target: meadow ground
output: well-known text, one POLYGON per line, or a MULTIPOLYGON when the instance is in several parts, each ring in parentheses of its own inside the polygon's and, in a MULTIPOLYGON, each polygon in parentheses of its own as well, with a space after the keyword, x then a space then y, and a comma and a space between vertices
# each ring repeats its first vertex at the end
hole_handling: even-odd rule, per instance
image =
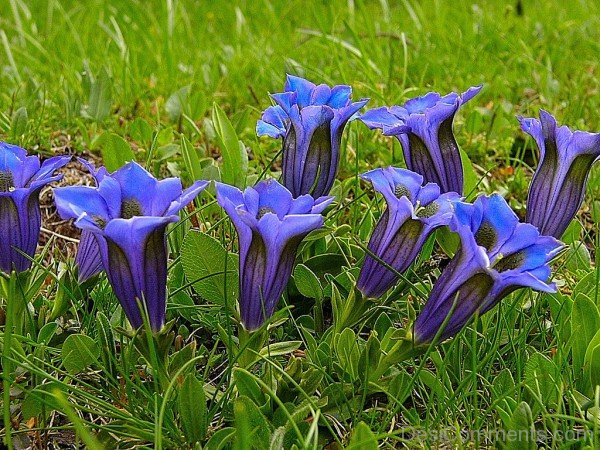
MULTIPOLYGON (((238 333, 231 311, 237 285, 223 275, 226 260, 235 266, 233 231, 209 187, 189 219, 170 233, 169 315, 176 337, 163 368, 145 362, 162 354, 151 345, 147 355, 119 328, 124 322, 105 276, 89 285, 77 286, 71 271, 77 231, 55 215, 49 190, 43 192, 45 251, 35 265, 39 281, 33 304, 36 334, 23 336, 13 348, 12 441, 19 448, 73 448, 190 448, 196 440, 206 448, 374 448, 464 448, 497 446, 507 448, 600 448, 600 395, 581 378, 583 361, 600 362, 585 353, 600 324, 598 286, 600 172, 591 171, 585 203, 563 239, 570 248, 557 264, 557 295, 519 291, 446 343, 394 367, 380 388, 368 387, 368 340, 375 330, 380 339, 389 327, 406 325, 446 260, 433 238, 403 283, 347 328, 337 328, 331 298, 342 295, 346 272, 355 274, 371 230, 384 205, 357 175, 371 168, 404 164, 399 143, 354 121, 345 130, 338 181, 331 192, 337 196, 336 210, 326 220, 327 235, 316 235, 300 250, 297 269, 285 297, 288 305, 267 332, 269 345, 248 354, 257 340, 238 333), (526 432, 523 438, 511 439, 508 433, 526 432)), ((247 183, 265 175, 280 176, 279 141, 256 137, 255 126, 262 110, 271 104, 268 93, 281 92, 287 72, 319 83, 352 85, 354 98, 370 97, 369 107, 395 105, 430 91, 445 93, 484 84, 482 92, 459 111, 454 128, 457 141, 468 157, 467 185, 477 192, 500 192, 521 218, 538 153, 532 139, 520 131, 516 115, 535 117, 542 108, 577 130, 600 131, 600 17, 596 0, 432 1, 343 0, 315 1, 89 0, 5 0, 0 3, 0 138, 41 155, 66 154, 85 156, 114 168, 130 153, 157 176, 179 175, 186 181, 222 178, 222 116, 230 118, 234 140, 241 139, 248 154, 247 183)), ((81 166, 70 164, 64 184, 91 183, 81 166)))

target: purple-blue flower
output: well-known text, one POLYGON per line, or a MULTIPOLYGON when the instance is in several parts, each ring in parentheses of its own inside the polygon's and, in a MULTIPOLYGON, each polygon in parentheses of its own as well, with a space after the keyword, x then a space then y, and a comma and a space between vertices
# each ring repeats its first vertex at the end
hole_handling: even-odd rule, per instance
POLYGON ((481 196, 472 204, 455 202, 455 215, 450 225, 451 229, 459 234, 461 241, 460 248, 433 286, 430 296, 414 325, 414 336, 416 344, 426 344, 432 341, 448 317, 447 323, 439 336, 441 341, 454 335, 464 327, 475 314, 484 314, 510 293, 520 288, 527 287, 544 292, 556 292, 555 284, 547 282, 551 274, 549 263, 562 250, 563 245, 553 237, 540 235, 539 231, 531 224, 521 223, 503 198, 496 194, 490 196, 481 196))
POLYGON ((61 179, 63 175, 54 175, 55 171, 68 163, 72 159, 68 156, 52 157, 41 163, 38 156, 28 156, 26 150, 15 145, 0 142, 0 270, 8 274, 14 270, 19 273, 28 270, 31 266, 31 259, 35 255, 41 227, 41 214, 39 200, 39 195, 42 188, 49 183, 61 179))
POLYGON ((302 78, 288 75, 284 88, 285 92, 270 95, 277 104, 266 109, 257 124, 256 131, 259 136, 265 135, 283 139, 283 183, 295 198, 301 195, 310 194, 315 198, 328 194, 332 187, 338 170, 342 133, 347 122, 367 103, 369 99, 362 99, 357 102, 351 102, 352 87, 345 85, 338 85, 331 88, 325 84, 317 85, 302 78))
POLYGON ((584 199, 587 180, 592 166, 600 156, 600 133, 592 133, 580 131, 572 131, 566 126, 558 126, 554 117, 545 111, 540 110, 540 119, 519 117, 522 130, 531 135, 535 140, 540 152, 539 163, 530 186, 527 204, 526 221, 538 227, 541 233, 560 238, 579 209, 584 199))
POLYGON ((453 133, 453 123, 454 117, 460 106, 470 100, 481 90, 482 86, 475 86, 460 94, 453 92, 443 96, 434 92, 408 100, 403 106, 382 107, 369 110, 358 118, 371 129, 382 129, 384 135, 395 136, 401 143, 407 169, 423 175, 425 181, 437 184, 443 193, 452 192, 463 193, 463 168, 459 149, 453 133))
POLYGON ((167 253, 165 231, 168 224, 179 221, 177 213, 189 203, 208 185, 208 181, 197 181, 189 188, 183 191, 181 181, 177 178, 170 178, 158 181, 137 163, 132 162, 111 174, 104 171, 101 177, 97 175, 98 187, 79 186, 55 188, 56 203, 60 215, 66 219, 74 219, 77 227, 92 234, 99 249, 102 265, 131 325, 138 329, 143 323, 143 316, 138 306, 138 301, 146 309, 152 331, 159 331, 165 322, 166 304, 167 253))
POLYGON ((387 207, 374 229, 368 245, 368 253, 365 258, 357 283, 357 288, 367 297, 376 298, 382 295, 398 281, 398 274, 406 271, 416 258, 426 240, 435 229, 441 226, 448 225, 453 215, 452 203, 461 199, 457 193, 440 194, 440 188, 431 182, 423 186, 423 176, 405 169, 389 167, 382 169, 376 169, 363 174, 362 178, 372 183, 375 190, 384 196, 387 207), (379 261, 384 262, 396 271, 391 270, 379 261))
POLYGON ((238 233, 240 262, 239 279, 239 305, 241 321, 247 330, 255 330, 271 317, 291 275, 298 245, 308 233, 322 226, 324 221, 321 213, 332 201, 334 197, 322 197, 315 199, 307 194, 294 199, 289 191, 274 179, 259 182, 255 187, 249 187, 243 192, 235 187, 220 183, 216 185, 218 203, 223 207, 233 223, 238 233))

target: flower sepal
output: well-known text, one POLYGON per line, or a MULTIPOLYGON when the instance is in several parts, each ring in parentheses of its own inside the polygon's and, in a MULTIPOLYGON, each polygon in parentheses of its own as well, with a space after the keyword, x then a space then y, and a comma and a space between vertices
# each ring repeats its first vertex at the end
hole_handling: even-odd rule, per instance
POLYGON ((332 292, 331 299, 333 314, 333 320, 335 331, 340 332, 345 328, 355 326, 359 321, 363 320, 368 311, 376 306, 376 303, 371 299, 364 297, 359 290, 355 287, 348 291, 333 278, 331 281, 331 288, 332 292))

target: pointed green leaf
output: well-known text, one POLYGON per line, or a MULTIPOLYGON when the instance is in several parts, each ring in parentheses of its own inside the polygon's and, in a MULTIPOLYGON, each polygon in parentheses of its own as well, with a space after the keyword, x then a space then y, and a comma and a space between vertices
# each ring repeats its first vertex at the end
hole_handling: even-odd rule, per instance
POLYGON ((104 164, 109 172, 112 172, 118 169, 130 161, 135 161, 135 156, 129 143, 120 136, 114 133, 106 132, 99 139, 96 144, 100 149, 104 164))
POLYGON ((202 442, 205 438, 208 426, 208 422, 207 418, 208 414, 205 395, 202 382, 198 380, 193 373, 189 373, 185 378, 177 397, 177 409, 179 413, 181 423, 186 439, 189 444, 193 444, 197 442, 202 442))
POLYGON ((221 108, 215 103, 213 107, 212 119, 215 130, 220 143, 221 151, 223 162, 222 178, 223 182, 242 188, 245 187, 245 183, 248 164, 248 156, 244 147, 238 139, 236 132, 227 116, 221 108))

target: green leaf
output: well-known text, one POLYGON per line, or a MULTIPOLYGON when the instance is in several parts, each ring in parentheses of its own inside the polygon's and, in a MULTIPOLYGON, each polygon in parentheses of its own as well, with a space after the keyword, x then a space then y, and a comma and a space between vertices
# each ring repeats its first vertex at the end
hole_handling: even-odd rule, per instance
POLYGON ((27 133, 28 119, 28 113, 26 107, 19 107, 13 114, 12 118, 11 129, 13 140, 16 140, 27 133))
POLYGON ((319 300, 323 298, 323 288, 317 276, 309 268, 302 264, 298 264, 294 271, 294 281, 299 292, 304 296, 308 298, 313 298, 319 300))
POLYGON ((529 406, 526 402, 521 402, 514 411, 511 417, 511 421, 506 434, 503 448, 506 450, 533 450, 537 448, 535 440, 535 429, 533 423, 533 419, 531 410, 529 406))
POLYGON ((347 449, 360 450, 378 450, 378 442, 375 436, 368 426, 362 421, 354 428, 351 439, 347 449))
POLYGON ((100 147, 101 152, 104 164, 109 172, 112 172, 118 169, 130 161, 135 161, 135 156, 129 143, 120 136, 114 133, 106 132, 99 139, 95 145, 100 147))
POLYGON ((105 68, 103 66, 97 78, 89 80, 89 94, 87 108, 83 111, 83 115, 96 121, 96 122, 100 122, 107 118, 110 113, 111 103, 111 90, 112 82, 105 68))
POLYGON ((291 353, 296 350, 302 345, 302 341, 288 341, 286 342, 276 342, 269 344, 261 349, 259 353, 261 356, 266 357, 271 356, 269 357, 280 356, 285 355, 291 353))
POLYGON ((369 337, 366 344, 362 350, 359 360, 358 368, 360 377, 367 380, 372 372, 373 373, 377 368, 381 354, 380 347, 380 340, 372 333, 369 337))
POLYGON ((234 449, 239 450, 245 450, 255 448, 261 448, 261 444, 267 445, 270 441, 271 431, 267 420, 250 398, 244 396, 240 396, 235 400, 234 407, 234 413, 236 432, 236 437, 234 449))
POLYGON ((203 169, 201 166, 196 150, 187 138, 182 134, 181 137, 181 149, 184 162, 187 171, 192 181, 203 179, 203 169))
POLYGON ((234 305, 238 295, 238 258, 236 254, 228 253, 219 241, 206 234, 196 231, 190 231, 186 236, 181 247, 181 259, 185 275, 189 282, 194 283, 193 287, 203 298, 216 304, 225 304, 226 299, 230 306, 234 305))
POLYGON ((453 233, 446 225, 436 230, 435 235, 436 240, 446 255, 450 257, 454 256, 454 255, 458 249, 460 243, 460 239, 457 233, 453 233))
POLYGON ((582 293, 578 293, 575 298, 572 311, 571 325, 573 368, 577 378, 583 368, 585 356, 588 346, 594 336, 600 329, 600 314, 597 307, 594 302, 582 293))
POLYGON ((143 145, 150 145, 153 137, 153 129, 147 121, 140 117, 138 117, 130 124, 129 129, 129 134, 132 139, 143 145))
POLYGON ((76 374, 81 372, 93 364, 97 362, 100 352, 98 344, 89 336, 81 334, 74 334, 67 337, 63 344, 61 352, 61 359, 66 370, 71 374, 76 374))
POLYGON ((60 406, 52 392, 58 389, 63 389, 62 384, 52 381, 37 387, 26 393, 22 405, 22 411, 23 419, 27 420, 33 417, 38 417, 44 412, 47 418, 54 410, 60 410, 60 406))
MULTIPOLYGON (((196 351, 196 341, 192 341, 181 349, 170 356, 169 361, 169 374, 173 376, 188 362, 195 357, 196 351)), ((194 369, 193 365, 188 365, 186 372, 194 369)))
POLYGON ((534 398, 544 406, 549 407, 556 405, 558 398, 559 387, 562 381, 560 371, 554 362, 541 353, 534 353, 529 359, 525 366, 525 385, 531 392, 534 398))
POLYGON ((475 171, 469 157, 466 152, 461 149, 460 152, 461 161, 463 166, 463 170, 464 180, 463 189, 464 195, 468 198, 473 198, 476 194, 478 185, 480 181, 479 177, 475 171))
POLYGON ((212 115, 212 119, 216 134, 220 142, 221 151, 223 162, 222 178, 223 182, 234 185, 241 188, 245 187, 245 183, 248 164, 248 156, 244 147, 239 141, 236 132, 228 118, 221 108, 215 103, 213 107, 212 115))
POLYGON ((55 334, 58 327, 58 324, 55 322, 49 322, 43 326, 40 330, 38 334, 37 343, 43 345, 47 345, 55 334))
POLYGON ((220 450, 230 448, 230 444, 234 439, 236 435, 236 429, 232 427, 225 427, 215 432, 209 440, 203 450, 220 450))
POLYGON ((259 385, 252 374, 243 369, 235 368, 233 374, 234 384, 241 396, 245 396, 249 398, 257 405, 261 406, 265 404, 267 400, 259 385))
POLYGON ((584 373, 587 384, 585 391, 589 392, 590 396, 594 394, 596 386, 600 385, 600 331, 599 329, 591 340, 586 351, 584 362, 584 373))
POLYGON ((565 262, 565 267, 571 272, 575 272, 579 270, 588 271, 591 266, 591 256, 589 251, 584 243, 580 241, 576 241, 569 245, 564 254, 565 262))
POLYGON ((191 85, 187 85, 172 93, 165 103, 165 110, 166 110, 170 120, 173 122, 177 122, 181 116, 181 115, 185 113, 185 108, 188 103, 188 100, 191 89, 191 85))
POLYGON ((208 413, 205 395, 202 382, 198 380, 194 374, 191 373, 186 376, 177 396, 177 408, 184 434, 188 443, 193 444, 197 442, 202 442, 205 438, 208 426, 208 413))
POLYGON ((353 330, 350 328, 345 328, 342 332, 334 337, 335 349, 341 368, 348 374, 349 374, 352 380, 356 380, 358 378, 359 362, 361 351, 358 344, 357 337, 353 330))

